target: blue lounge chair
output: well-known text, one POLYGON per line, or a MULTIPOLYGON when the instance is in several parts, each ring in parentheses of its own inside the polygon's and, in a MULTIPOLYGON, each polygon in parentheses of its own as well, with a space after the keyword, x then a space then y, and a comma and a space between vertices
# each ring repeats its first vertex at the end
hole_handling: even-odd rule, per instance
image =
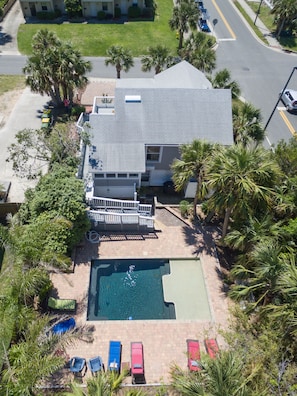
POLYGON ((74 318, 70 318, 59 322, 53 326, 52 331, 53 333, 59 335, 63 334, 68 331, 74 328, 76 324, 74 318))
POLYGON ((74 374, 78 374, 81 373, 82 375, 83 370, 86 369, 86 360, 83 358, 78 357, 74 357, 70 359, 69 365, 70 371, 74 373, 74 374))
POLYGON ((108 366, 108 370, 120 372, 121 358, 121 342, 119 341, 110 341, 109 346, 109 351, 108 366))
POLYGON ((93 358, 88 361, 88 366, 92 374, 94 374, 104 369, 102 358, 99 356, 93 358))

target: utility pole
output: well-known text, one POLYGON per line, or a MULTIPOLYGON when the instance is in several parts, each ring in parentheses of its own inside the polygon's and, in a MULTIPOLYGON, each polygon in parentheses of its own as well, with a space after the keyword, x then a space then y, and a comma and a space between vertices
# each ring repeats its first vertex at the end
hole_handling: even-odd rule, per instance
POLYGON ((254 22, 254 25, 256 25, 256 23, 259 13, 260 15, 260 11, 263 1, 263 0, 261 0, 258 8, 254 22))

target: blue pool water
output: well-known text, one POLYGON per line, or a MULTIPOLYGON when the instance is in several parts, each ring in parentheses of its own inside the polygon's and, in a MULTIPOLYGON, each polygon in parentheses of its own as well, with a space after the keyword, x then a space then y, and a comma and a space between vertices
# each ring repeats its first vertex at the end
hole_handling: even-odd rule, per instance
POLYGON ((160 319, 176 319, 175 313, 174 304, 164 302, 162 282, 162 276, 170 273, 170 265, 168 260, 156 259, 141 259, 137 260, 125 259, 118 259, 116 260, 94 260, 91 267, 89 297, 88 304, 88 320, 137 320, 160 319))

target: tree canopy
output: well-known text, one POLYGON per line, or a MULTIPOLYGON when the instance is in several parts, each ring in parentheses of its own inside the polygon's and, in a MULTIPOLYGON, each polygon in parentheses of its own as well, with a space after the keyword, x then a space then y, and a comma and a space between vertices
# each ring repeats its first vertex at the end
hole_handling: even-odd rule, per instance
POLYGON ((121 78, 121 72, 123 69, 126 73, 127 72, 131 69, 130 68, 134 66, 134 62, 132 54, 130 50, 129 49, 119 45, 113 45, 107 49, 107 57, 105 60, 106 67, 110 64, 116 67, 117 78, 121 78))
POLYGON ((91 62, 83 60, 79 51, 75 50, 70 43, 64 43, 52 32, 44 29, 37 32, 32 41, 33 55, 28 58, 27 63, 23 70, 26 76, 26 83, 31 89, 34 92, 50 96, 54 106, 60 106, 65 98, 72 102, 75 89, 80 89, 86 86, 88 81, 85 74, 91 70, 91 62))
POLYGON ((150 71, 153 67, 155 70, 155 74, 157 74, 173 64, 173 58, 170 54, 170 52, 168 48, 162 45, 156 45, 158 46, 150 47, 148 49, 148 55, 146 55, 141 58, 142 68, 143 71, 150 71))
POLYGON ((176 30, 178 33, 179 43, 178 47, 179 51, 183 46, 183 41, 185 32, 186 34, 190 29, 193 31, 197 30, 197 24, 199 13, 198 7, 193 0, 178 0, 174 6, 171 19, 169 21, 169 25, 172 30, 176 30))

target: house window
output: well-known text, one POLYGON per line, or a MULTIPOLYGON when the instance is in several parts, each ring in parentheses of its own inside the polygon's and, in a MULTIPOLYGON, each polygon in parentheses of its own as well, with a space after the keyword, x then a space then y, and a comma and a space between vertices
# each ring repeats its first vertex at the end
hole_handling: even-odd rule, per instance
POLYGON ((102 10, 104 11, 108 11, 108 4, 106 3, 102 3, 102 10))
POLYGON ((147 171, 141 175, 141 181, 144 182, 149 182, 150 178, 150 171, 147 171))
POLYGON ((136 173, 130 173, 129 176, 131 178, 138 178, 138 174, 136 173))
POLYGON ((42 7, 42 11, 47 11, 48 9, 49 8, 45 5, 42 5, 41 9, 42 7))
POLYGON ((95 178, 104 178, 104 174, 102 173, 98 174, 95 174, 95 178))
POLYGON ((147 146, 146 155, 146 157, 147 161, 154 162, 160 162, 161 158, 161 147, 159 146, 147 146))
POLYGON ((108 178, 116 178, 116 174, 114 173, 107 173, 106 176, 108 178))
POLYGON ((127 174, 125 173, 119 173, 118 176, 118 178, 127 178, 127 174))

